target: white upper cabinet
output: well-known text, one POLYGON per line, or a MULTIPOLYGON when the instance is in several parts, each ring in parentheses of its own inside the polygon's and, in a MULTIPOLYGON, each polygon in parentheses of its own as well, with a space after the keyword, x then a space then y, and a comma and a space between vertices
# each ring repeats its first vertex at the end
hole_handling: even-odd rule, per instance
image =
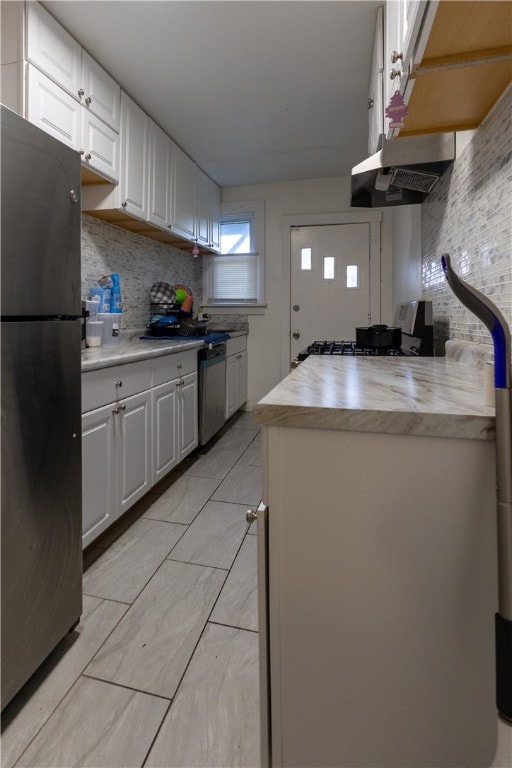
POLYGON ((81 47, 39 3, 27 2, 27 59, 51 78, 75 98, 78 99, 81 86, 81 47))
POLYGON ((89 111, 119 133, 120 119, 120 87, 101 66, 83 49, 82 54, 82 62, 81 85, 79 92, 82 102, 89 111))
POLYGON ((172 233, 189 240, 196 240, 196 195, 197 165, 172 141, 172 162, 173 170, 172 233))
POLYGON ((210 243, 210 179, 197 169, 196 180, 197 187, 196 191, 197 211, 196 234, 198 244, 209 247, 210 243))
POLYGON ((73 149, 80 150, 81 132, 81 105, 71 95, 30 64, 27 64, 27 119, 32 123, 73 149))
POLYGON ((209 233, 209 247, 216 252, 220 251, 220 188, 216 183, 210 180, 209 188, 210 210, 209 233))
POLYGON ((371 69, 371 76, 368 97, 369 123, 368 154, 373 154, 378 150, 380 138, 384 131, 383 79, 384 55, 384 40, 383 7, 378 8, 371 69))
POLYGON ((122 91, 121 98, 120 164, 119 188, 120 206, 125 212, 140 219, 148 220, 147 207, 148 203, 147 198, 149 122, 149 118, 145 112, 122 91))
MULTIPOLYGON (((404 96, 406 92, 408 77, 415 58, 415 51, 422 20, 427 6, 427 0, 386 0, 384 26, 385 30, 384 39, 384 111, 389 104, 392 96, 397 90, 404 96)), ((431 7, 437 6, 437 2, 430 2, 431 7)), ((385 133, 388 128, 385 124, 385 133)))
POLYGON ((148 186, 148 220, 155 225, 164 229, 168 228, 171 222, 172 213, 171 209, 172 181, 171 172, 172 168, 171 151, 171 140, 150 118, 149 123, 149 150, 148 167, 149 171, 148 186))
POLYGON ((120 138, 118 133, 86 109, 81 109, 81 117, 82 121, 80 149, 83 166, 90 168, 104 177, 115 182, 119 177, 119 150, 120 138))

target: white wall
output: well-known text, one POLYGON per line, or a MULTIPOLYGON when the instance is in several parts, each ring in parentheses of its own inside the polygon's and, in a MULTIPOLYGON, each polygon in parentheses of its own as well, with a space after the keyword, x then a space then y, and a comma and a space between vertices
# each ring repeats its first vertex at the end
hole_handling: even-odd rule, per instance
MULTIPOLYGON (((290 215, 338 213, 350 211, 349 198, 350 178, 339 177, 227 188, 222 189, 222 202, 230 202, 240 200, 264 200, 265 207, 265 298, 268 305, 264 315, 249 315, 248 355, 249 364, 248 377, 249 382, 248 401, 249 410, 281 380, 282 361, 289 352, 281 342, 282 300, 287 287, 284 282, 288 273, 288 265, 284 263, 282 244, 282 217, 290 215)), ((392 290, 392 209, 385 209, 381 231, 381 286, 382 316, 379 321, 391 324, 393 317, 392 290)))
POLYGON ((422 256, 421 245, 421 205, 410 205, 393 207, 393 280, 392 284, 393 302, 393 308, 400 302, 409 301, 421 297, 422 293, 421 270, 421 260, 422 256))

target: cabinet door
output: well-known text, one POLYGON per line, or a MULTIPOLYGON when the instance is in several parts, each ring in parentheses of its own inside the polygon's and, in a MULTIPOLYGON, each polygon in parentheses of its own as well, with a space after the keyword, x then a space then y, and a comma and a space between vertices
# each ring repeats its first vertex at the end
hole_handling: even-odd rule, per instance
POLYGON ((119 404, 120 412, 115 415, 115 433, 118 461, 118 496, 117 515, 122 514, 149 490, 151 483, 151 463, 150 418, 151 397, 149 390, 125 399, 119 404))
POLYGON ((383 14, 381 6, 378 10, 371 69, 371 77, 368 96, 369 124, 368 152, 370 156, 378 150, 380 137, 384 131, 383 77, 384 52, 383 14))
POLYGON ((29 1, 27 5, 27 59, 51 78, 76 99, 79 98, 79 90, 81 86, 81 47, 39 3, 29 1))
POLYGON ((108 125, 115 131, 119 133, 120 123, 120 87, 106 71, 84 50, 82 54, 82 76, 81 87, 83 91, 82 102, 89 111, 108 125))
POLYGON ((172 164, 173 181, 172 208, 172 232, 189 240, 195 240, 196 236, 196 179, 197 167, 193 162, 176 144, 172 143, 172 153, 173 157, 172 164))
POLYGON ((243 351, 237 355, 238 367, 238 409, 247 401, 247 390, 248 386, 247 373, 247 352, 243 351))
POLYGON ((149 156, 148 167, 149 171, 148 188, 148 217, 150 222, 166 230, 171 222, 171 194, 172 190, 171 171, 171 139, 150 119, 149 124, 149 156))
POLYGON ((179 394, 179 459, 180 461, 196 447, 198 443, 198 384, 197 373, 194 372, 180 379, 179 394))
POLYGON ((196 235, 198 243, 208 247, 210 243, 209 237, 210 231, 210 181, 208 177, 198 171, 197 174, 197 210, 196 235))
POLYGON ((147 220, 147 177, 148 143, 149 117, 122 91, 121 98, 120 164, 119 182, 121 207, 125 212, 143 220, 147 220))
POLYGON ((238 362, 237 355, 233 355, 226 358, 226 409, 225 416, 227 420, 229 418, 235 413, 238 408, 238 362))
POLYGON ((82 108, 81 155, 83 165, 97 172, 102 176, 112 181, 117 182, 119 178, 119 134, 84 108, 82 108))
POLYGON ((74 100, 69 94, 33 66, 27 65, 27 120, 73 149, 80 150, 81 118, 81 107, 78 101, 74 100))
POLYGON ((110 405, 82 415, 82 524, 83 546, 87 546, 92 541, 115 520, 116 511, 115 488, 116 472, 112 406, 110 405))
POLYGON ((216 251, 220 251, 220 188, 214 182, 210 181, 210 219, 209 244, 210 248, 216 251))
POLYGON ((178 433, 177 410, 177 390, 176 381, 169 381, 152 389, 152 479, 153 483, 157 482, 178 463, 178 433))

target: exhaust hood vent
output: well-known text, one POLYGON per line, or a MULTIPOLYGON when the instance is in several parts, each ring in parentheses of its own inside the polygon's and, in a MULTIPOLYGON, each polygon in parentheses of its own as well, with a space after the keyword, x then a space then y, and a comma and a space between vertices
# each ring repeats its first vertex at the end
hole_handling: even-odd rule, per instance
POLYGON ((352 207, 383 207, 393 205, 420 204, 436 184, 441 176, 447 169, 455 157, 455 134, 436 134, 384 140, 382 149, 352 169, 351 202, 352 207))

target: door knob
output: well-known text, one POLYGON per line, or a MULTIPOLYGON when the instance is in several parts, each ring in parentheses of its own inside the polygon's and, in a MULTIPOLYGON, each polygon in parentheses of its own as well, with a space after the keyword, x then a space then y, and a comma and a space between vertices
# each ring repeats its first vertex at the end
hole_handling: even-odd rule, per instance
POLYGON ((299 339, 300 337, 300 332, 296 331, 294 331, 293 334, 292 333, 294 339, 299 339))

